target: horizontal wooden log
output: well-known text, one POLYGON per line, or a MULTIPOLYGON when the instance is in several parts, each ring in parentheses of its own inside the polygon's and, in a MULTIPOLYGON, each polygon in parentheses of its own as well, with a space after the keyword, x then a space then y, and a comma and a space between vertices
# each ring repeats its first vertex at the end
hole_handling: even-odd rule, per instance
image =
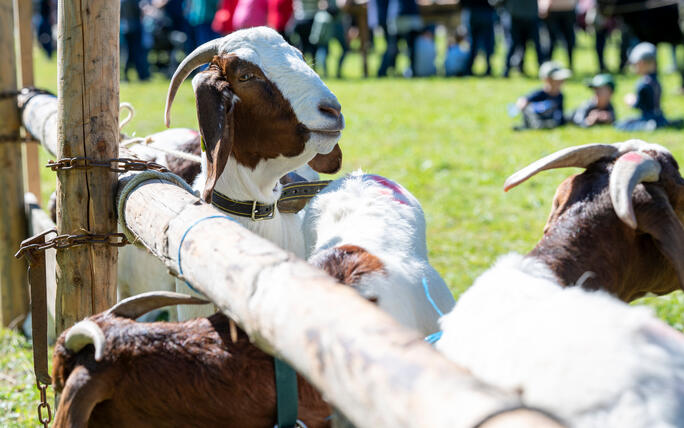
MULTIPOLYGON (((174 272, 180 273, 178 256, 181 239, 185 236, 180 253, 183 277, 215 303, 223 312, 237 321, 259 347, 286 360, 323 392, 325 397, 359 427, 471 427, 492 414, 520 404, 516 396, 502 392, 480 382, 435 351, 417 333, 403 327, 351 289, 340 285, 325 274, 226 218, 218 211, 182 189, 162 180, 148 180, 137 186, 130 194, 125 205, 124 220, 129 229, 174 272)), ((541 415, 531 412, 511 412, 511 417, 524 423, 520 426, 557 427, 556 423, 541 415)), ((496 423, 506 423, 506 414, 496 417, 496 423)), ((120 190, 127 181, 129 177, 120 179, 120 190)))

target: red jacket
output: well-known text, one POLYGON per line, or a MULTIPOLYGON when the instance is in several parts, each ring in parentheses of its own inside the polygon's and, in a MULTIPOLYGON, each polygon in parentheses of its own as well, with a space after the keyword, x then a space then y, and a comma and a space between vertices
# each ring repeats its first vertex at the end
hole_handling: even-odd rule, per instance
POLYGON ((268 0, 268 26, 279 32, 283 33, 287 24, 292 16, 293 12, 293 0, 268 0))

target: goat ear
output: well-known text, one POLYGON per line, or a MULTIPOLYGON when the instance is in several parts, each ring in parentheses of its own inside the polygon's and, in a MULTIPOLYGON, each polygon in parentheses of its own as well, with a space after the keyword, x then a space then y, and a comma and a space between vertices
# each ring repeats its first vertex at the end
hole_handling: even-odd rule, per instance
POLYGON ((226 81, 218 79, 216 74, 209 72, 199 73, 193 84, 195 89, 197 113, 199 126, 207 161, 207 176, 205 186, 203 190, 202 197, 206 202, 210 202, 212 193, 217 180, 223 172, 232 149, 234 138, 234 95, 226 81))
POLYGON ((680 288, 684 289, 684 227, 680 221, 666 196, 664 191, 658 187, 654 186, 648 186, 648 191, 653 197, 655 203, 650 207, 637 213, 638 228, 651 235, 655 241, 658 248, 661 252, 670 262, 675 269, 679 280, 680 288))
POLYGON ((329 154, 318 154, 307 164, 312 168, 319 173, 334 174, 340 170, 342 162, 342 151, 337 143, 329 154))

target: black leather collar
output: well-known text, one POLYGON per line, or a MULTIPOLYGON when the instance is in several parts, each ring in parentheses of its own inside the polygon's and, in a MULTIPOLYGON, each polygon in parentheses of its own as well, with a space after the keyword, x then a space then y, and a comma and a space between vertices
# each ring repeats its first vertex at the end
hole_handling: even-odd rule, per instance
POLYGON ((221 193, 214 190, 212 193, 212 197, 211 204, 225 213, 237 216, 250 218, 254 221, 271 219, 274 216, 275 204, 266 204, 255 201, 240 201, 232 199, 221 193))
MULTIPOLYGON (((254 221, 267 220, 273 218, 275 210, 275 204, 267 204, 256 201, 241 201, 235 200, 215 190, 213 190, 211 204, 225 213, 241 217, 251 218, 254 221)), ((277 200, 278 211, 282 213, 296 213, 305 207, 309 200, 326 187, 330 183, 329 179, 324 181, 298 182, 289 183, 283 186, 280 198, 277 200)))

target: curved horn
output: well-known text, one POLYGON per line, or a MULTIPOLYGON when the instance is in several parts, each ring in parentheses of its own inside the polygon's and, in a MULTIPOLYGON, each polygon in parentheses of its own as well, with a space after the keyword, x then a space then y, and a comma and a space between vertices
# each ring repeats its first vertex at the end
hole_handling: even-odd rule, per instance
POLYGON ((165 306, 185 304, 206 304, 211 302, 206 300, 179 293, 162 291, 155 291, 140 294, 125 299, 118 303, 107 311, 108 314, 131 319, 135 319, 151 311, 165 306))
POLYGON ((619 150, 616 146, 603 144, 589 144, 585 145, 570 147, 556 152, 543 158, 538 160, 508 177, 504 184, 504 192, 520 184, 541 171, 552 169, 568 167, 586 167, 592 163, 604 157, 614 156, 619 150))
POLYGON ((104 334, 99 326, 93 321, 86 319, 74 325, 67 333, 64 346, 71 352, 78 352, 86 346, 90 344, 94 345, 95 351, 95 361, 101 361, 104 352, 105 340, 104 334))
POLYGON ((166 127, 170 127, 170 110, 177 91, 182 83, 194 69, 211 61, 218 52, 218 43, 220 39, 216 39, 203 44, 190 53, 181 63, 176 70, 171 80, 167 94, 165 112, 165 123, 166 127))
POLYGON ((611 200, 614 209, 618 217, 626 224, 633 229, 637 229, 637 222, 632 201, 632 194, 637 184, 644 182, 655 182, 659 180, 661 169, 661 165, 649 155, 639 152, 630 152, 623 155, 616 161, 610 176, 609 188, 611 200))

